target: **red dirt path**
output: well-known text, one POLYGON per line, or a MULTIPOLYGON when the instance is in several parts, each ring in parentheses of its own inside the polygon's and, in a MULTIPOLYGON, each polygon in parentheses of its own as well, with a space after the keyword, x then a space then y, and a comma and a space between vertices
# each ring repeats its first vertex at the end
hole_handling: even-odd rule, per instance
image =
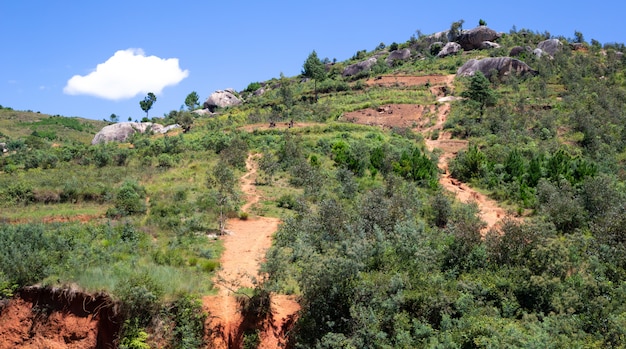
POLYGON ((497 202, 470 187, 466 184, 453 178, 448 171, 448 163, 459 151, 467 147, 468 142, 464 140, 454 140, 449 133, 443 131, 443 126, 450 111, 448 99, 441 99, 453 91, 454 75, 442 76, 438 75, 424 76, 396 76, 390 75, 368 80, 366 84, 390 87, 397 86, 407 87, 430 83, 430 91, 439 102, 429 105, 392 104, 382 106, 375 110, 370 108, 343 114, 343 120, 356 123, 389 128, 400 127, 409 128, 424 135, 426 144, 429 150, 440 149, 442 153, 437 164, 443 173, 439 181, 444 188, 453 193, 458 200, 465 203, 476 202, 480 211, 481 219, 488 225, 482 230, 484 234, 499 223, 508 214, 497 202), (435 140, 427 138, 435 131, 439 131, 439 137, 435 140))
MULTIPOLYGON (((210 316, 206 326, 209 331, 207 337, 210 343, 210 348, 236 348, 241 347, 243 318, 239 311, 235 293, 240 287, 255 287, 255 281, 259 279, 258 270, 266 251, 271 245, 272 234, 277 230, 279 222, 278 218, 264 217, 252 217, 247 220, 234 219, 228 220, 227 227, 228 234, 222 237, 225 249, 220 260, 221 268, 215 280, 217 286, 219 290, 217 296, 207 296, 203 298, 204 308, 209 312, 210 316)), ((283 331, 285 323, 292 323, 293 318, 300 308, 297 301, 290 296, 272 294, 272 319, 263 328, 260 334, 261 340, 260 348, 276 348, 283 347, 286 343, 286 335, 283 331)), ((259 201, 260 197, 254 185, 257 172, 256 158, 251 155, 247 160, 246 164, 248 171, 240 180, 242 190, 246 197, 246 204, 242 206, 242 211, 247 212, 251 206, 259 201)))

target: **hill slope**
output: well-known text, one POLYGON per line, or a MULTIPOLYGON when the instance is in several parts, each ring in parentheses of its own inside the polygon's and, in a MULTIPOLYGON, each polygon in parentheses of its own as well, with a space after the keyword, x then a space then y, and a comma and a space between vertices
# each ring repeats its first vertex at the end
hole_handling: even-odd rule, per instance
POLYGON ((245 102, 204 116, 176 110, 156 122, 186 121, 188 132, 162 136, 136 135, 126 143, 89 146, 90 135, 105 123, 2 109, 0 116, 0 135, 11 147, 0 159, 0 297, 19 302, 14 296, 34 284, 62 287, 78 284, 85 292, 106 291, 125 322, 115 344, 202 347, 211 335, 233 333, 241 347, 258 347, 270 335, 289 334, 276 340, 288 346, 331 348, 375 346, 386 347, 612 347, 624 343, 626 261, 623 234, 626 138, 623 46, 575 43, 522 29, 493 39, 498 44, 437 58, 438 45, 426 36, 357 53, 350 60, 334 63, 319 61, 325 72, 254 83, 238 94, 245 102), (456 70, 470 60, 506 56, 515 48, 519 58, 538 73, 524 75, 505 69, 467 77, 455 77, 456 70), (230 288, 242 297, 239 310, 246 325, 232 324, 234 301, 215 280, 244 263, 248 275, 261 268, 255 282, 236 278, 230 288), (261 230, 256 224, 272 222, 272 232, 280 220, 269 248, 266 231, 262 250, 251 241, 218 236, 226 224, 251 234, 261 230), (297 299, 301 310, 280 330, 272 320, 272 304, 286 298, 297 299), (259 154, 257 177, 239 186, 250 154, 259 154), (531 51, 547 39, 556 39, 558 50, 539 56, 531 51), (385 60, 393 53, 408 49, 408 58, 385 60), (253 205, 244 205, 249 189, 260 199, 253 205), (267 252, 261 264, 257 258, 267 246, 267 252))

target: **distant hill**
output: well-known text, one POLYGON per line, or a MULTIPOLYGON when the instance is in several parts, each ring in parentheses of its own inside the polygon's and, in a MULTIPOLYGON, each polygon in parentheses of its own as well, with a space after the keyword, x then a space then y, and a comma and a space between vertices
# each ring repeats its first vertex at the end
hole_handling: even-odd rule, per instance
POLYGON ((26 111, 18 111, 6 107, 0 108, 0 142, 12 139, 33 137, 43 139, 50 142, 59 144, 76 142, 89 144, 94 136, 100 129, 108 124, 107 122, 76 117, 67 117, 56 115, 52 116, 38 112, 26 111))

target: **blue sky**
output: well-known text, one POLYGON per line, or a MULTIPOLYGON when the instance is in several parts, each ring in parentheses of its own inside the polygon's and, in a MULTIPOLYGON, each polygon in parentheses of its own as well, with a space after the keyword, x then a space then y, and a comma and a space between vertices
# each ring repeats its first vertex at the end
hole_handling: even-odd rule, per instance
POLYGON ((179 109, 190 92, 196 91, 203 102, 214 90, 230 88, 242 90, 251 82, 270 79, 283 73, 287 76, 298 75, 307 56, 314 49, 321 58, 346 60, 359 50, 372 50, 380 43, 405 42, 418 30, 425 34, 446 30, 452 22, 464 19, 464 29, 471 29, 483 18, 493 30, 507 32, 513 27, 574 38, 574 31, 582 32, 586 41, 595 39, 601 42, 626 42, 626 33, 621 26, 626 8, 624 1, 595 1, 593 7, 582 1, 544 1, 526 0, 514 6, 500 1, 368 1, 209 1, 111 0, 107 1, 41 0, 0 0, 0 105, 18 110, 32 110, 44 113, 100 119, 116 114, 122 121, 140 119, 145 115, 138 105, 149 90, 158 96, 149 116, 160 116, 174 109, 179 109))

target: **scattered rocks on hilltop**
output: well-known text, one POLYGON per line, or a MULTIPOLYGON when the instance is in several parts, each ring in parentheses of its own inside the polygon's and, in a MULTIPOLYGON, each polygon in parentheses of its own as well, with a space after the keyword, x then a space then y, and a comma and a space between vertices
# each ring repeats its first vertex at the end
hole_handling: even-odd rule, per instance
POLYGON ((206 115, 210 115, 214 114, 212 113, 207 109, 196 109, 191 112, 201 116, 206 115))
POLYGON ((355 75, 363 71, 368 71, 377 61, 377 57, 370 57, 369 59, 347 66, 344 70, 342 74, 343 77, 351 76, 355 75))
POLYGON ((501 47, 501 45, 497 43, 489 41, 483 41, 481 45, 480 49, 496 49, 501 47))
POLYGON ((397 61, 406 61, 410 59, 411 57, 411 53, 410 49, 406 48, 402 49, 392 51, 385 61, 387 65, 391 66, 397 61))
POLYGON ((229 88, 224 90, 218 90, 212 93, 203 104, 203 108, 207 109, 211 112, 215 112, 218 108, 222 108, 226 107, 239 105, 243 102, 238 96, 236 92, 233 89, 229 88))
POLYGON ((450 39, 449 31, 442 31, 426 36, 423 40, 430 45, 431 45, 437 42, 450 41, 451 37, 450 39))
POLYGON ((461 51, 462 51, 462 49, 461 45, 455 42, 449 42, 445 44, 445 45, 437 55, 437 57, 441 58, 452 55, 456 54, 461 51))
POLYGON ((485 26, 480 26, 473 29, 465 31, 460 35, 456 41, 459 43, 464 50, 468 50, 481 49, 485 47, 485 42, 490 42, 494 41, 500 37, 501 35, 495 31, 485 26))
POLYGON ((471 59, 458 69, 457 76, 472 76, 478 71, 482 72, 487 78, 490 78, 494 71, 501 77, 513 73, 520 75, 529 74, 536 74, 536 71, 531 68, 525 63, 517 59, 509 57, 493 57, 495 58, 471 59))
POLYGON ((550 39, 542 41, 537 45, 537 48, 553 57, 557 52, 561 50, 563 46, 563 44, 560 40, 556 39, 550 39))
POLYGON ((180 126, 176 124, 167 126, 167 127, 156 123, 146 122, 122 122, 106 126, 99 131, 94 137, 91 143, 93 145, 110 142, 111 141, 117 141, 122 142, 127 140, 132 135, 137 132, 144 133, 149 130, 155 133, 165 134, 172 129, 180 127, 180 126))

